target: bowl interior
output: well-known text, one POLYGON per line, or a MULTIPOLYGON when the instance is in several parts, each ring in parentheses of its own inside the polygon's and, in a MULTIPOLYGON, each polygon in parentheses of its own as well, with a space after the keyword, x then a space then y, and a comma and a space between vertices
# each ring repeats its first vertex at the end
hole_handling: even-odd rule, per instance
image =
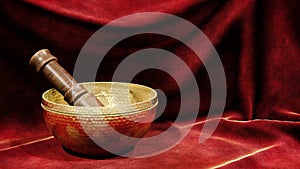
POLYGON ((51 89, 45 92, 42 97, 42 107, 47 110, 54 112, 68 114, 78 114, 82 113, 86 114, 87 111, 89 111, 89 115, 100 111, 105 114, 126 113, 135 113, 144 110, 152 108, 157 105, 157 95, 156 91, 148 87, 141 85, 129 83, 113 82, 89 82, 87 83, 81 83, 84 87, 96 96, 104 105, 104 107, 87 107, 71 106, 66 102, 61 94, 55 89, 51 89))

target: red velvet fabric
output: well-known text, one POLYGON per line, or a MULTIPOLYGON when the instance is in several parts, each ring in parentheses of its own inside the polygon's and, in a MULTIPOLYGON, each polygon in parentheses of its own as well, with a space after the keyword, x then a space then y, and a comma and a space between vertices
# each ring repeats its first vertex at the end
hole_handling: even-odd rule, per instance
MULTIPOLYGON (((10 1, 0 1, 1 24, 0 28, 1 46, 0 70, 1 76, 0 146, 1 168, 77 168, 167 168, 209 168, 213 167, 236 168, 295 168, 299 167, 300 137, 299 133, 300 125, 300 71, 299 64, 300 26, 298 17, 300 8, 300 2, 295 0, 286 1, 282 0, 273 1, 267 0, 223 1, 219 0, 213 1, 204 0, 196 1, 147 1, 135 2, 127 0, 119 1, 52 1, 48 0, 10 1), (44 124, 40 106, 41 94, 51 86, 41 77, 37 77, 27 64, 33 53, 42 48, 48 48, 59 58, 59 62, 70 72, 72 72, 78 53, 88 38, 103 25, 122 16, 139 12, 149 12, 149 11, 170 13, 179 16, 198 26, 206 34, 218 51, 225 70, 227 82, 227 100, 224 114, 218 127, 211 138, 202 144, 198 143, 199 132, 205 121, 205 117, 210 105, 210 83, 204 67, 189 49, 165 37, 147 34, 129 38, 118 44, 107 54, 96 81, 110 81, 114 70, 123 58, 135 51, 149 47, 159 47, 172 51, 183 59, 193 71, 199 86, 201 97, 201 104, 199 112, 199 118, 186 138, 171 150, 157 156, 140 159, 113 157, 105 159, 89 159, 64 151, 59 144, 49 133, 44 124)), ((170 76, 156 70, 142 72, 134 78, 134 82, 143 84, 164 90, 168 97, 168 104, 164 113, 154 125, 149 134, 164 130, 166 125, 172 122, 178 110, 179 100, 177 96, 178 87, 170 76)), ((182 85, 189 82, 190 77, 182 76, 182 85)))

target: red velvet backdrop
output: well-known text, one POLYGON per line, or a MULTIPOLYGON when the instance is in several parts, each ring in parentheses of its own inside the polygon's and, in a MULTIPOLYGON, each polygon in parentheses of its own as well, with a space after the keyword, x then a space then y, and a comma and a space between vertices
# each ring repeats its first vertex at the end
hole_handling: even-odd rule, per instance
MULTIPOLYGON (((250 0, 210 1, 206 0, 194 1, 183 0, 173 1, 141 1, 137 3, 129 0, 98 1, 94 0, 86 1, 58 1, 54 2, 49 0, 9 1, 0 1, 0 11, 1 23, 0 27, 1 49, 0 70, 1 74, 0 117, 0 168, 33 167, 52 168, 59 167, 66 168, 83 167, 112 168, 155 168, 159 167, 192 168, 226 167, 231 168, 295 168, 299 167, 300 149, 300 77, 299 57, 300 51, 300 24, 299 19, 300 1, 294 0, 287 1, 281 0, 250 0), (227 80, 227 99, 224 115, 217 129, 211 138, 202 144, 198 143, 199 132, 203 124, 203 118, 207 112, 210 105, 210 83, 204 67, 189 49, 184 46, 176 45, 167 38, 156 35, 142 35, 130 38, 118 44, 107 54, 96 81, 110 81, 115 68, 123 58, 137 50, 149 47, 163 48, 173 52, 182 58, 192 68, 199 86, 201 97, 201 103, 198 122, 194 125, 193 129, 183 141, 172 149, 158 156, 141 159, 122 158, 118 157, 107 159, 90 159, 78 157, 65 152, 57 141, 51 137, 44 124, 40 106, 41 94, 47 89, 51 87, 42 77, 38 77, 28 66, 29 59, 38 49, 49 48, 59 59, 59 63, 72 73, 78 53, 88 38, 103 25, 115 19, 130 14, 149 11, 173 14, 181 17, 198 26, 209 38, 217 50, 224 66, 227 80)), ((179 101, 177 97, 178 88, 171 76, 159 71, 153 70, 142 72, 134 78, 134 82, 144 84, 154 88, 160 88, 166 92, 169 100, 166 111, 155 124, 151 132, 164 129, 165 124, 176 116, 179 101)), ((190 77, 183 76, 183 83, 187 83, 190 77)))

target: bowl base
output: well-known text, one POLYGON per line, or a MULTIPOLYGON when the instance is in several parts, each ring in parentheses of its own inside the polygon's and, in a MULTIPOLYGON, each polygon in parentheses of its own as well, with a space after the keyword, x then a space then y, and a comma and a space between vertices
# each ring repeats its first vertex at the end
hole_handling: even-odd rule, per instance
MULTIPOLYGON (((105 154, 102 152, 98 154, 87 154, 74 151, 62 145, 63 150, 69 154, 74 156, 82 158, 95 159, 105 159, 116 158, 121 157, 121 156, 108 152, 105 153, 105 154)), ((121 154, 126 154, 131 152, 132 150, 133 152, 134 147, 131 147, 119 153, 119 154, 123 155, 121 154)))

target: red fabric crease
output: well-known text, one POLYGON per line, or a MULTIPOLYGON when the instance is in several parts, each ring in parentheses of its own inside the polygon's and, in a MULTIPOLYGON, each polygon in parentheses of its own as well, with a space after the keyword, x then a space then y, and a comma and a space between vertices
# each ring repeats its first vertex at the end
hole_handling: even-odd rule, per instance
MULTIPOLYGON (((136 2, 127 0, 97 1, 49 1, 29 0, 25 1, 0 1, 0 16, 2 23, 0 27, 1 47, 0 70, 1 74, 0 117, 0 157, 2 161, 0 168, 30 168, 38 166, 45 168, 81 168, 85 167, 108 168, 209 168, 213 167, 236 168, 297 168, 299 164, 300 137, 299 133, 300 123, 300 77, 299 57, 300 51, 300 26, 298 17, 300 2, 295 0, 286 1, 282 0, 272 1, 268 0, 192 1, 183 0, 177 1, 144 1, 136 2), (176 54, 191 68, 198 83, 201 99, 199 117, 192 130, 185 139, 172 149, 157 156, 141 159, 135 159, 116 157, 105 159, 91 159, 75 156, 64 151, 55 139, 42 139, 51 136, 45 126, 40 108, 41 94, 51 86, 41 77, 37 77, 28 66, 29 59, 38 49, 47 48, 59 58, 59 62, 70 72, 72 72, 79 52, 88 38, 103 25, 115 19, 132 13, 152 11, 173 14, 191 22, 204 32, 214 45, 224 66, 227 83, 227 98, 224 114, 216 131, 204 144, 198 144, 198 138, 210 105, 210 84, 208 76, 202 63, 189 48, 175 40, 167 37, 149 34, 130 37, 116 45, 106 56, 97 75, 96 81, 110 81, 116 67, 127 56, 139 50, 151 47, 163 48, 176 54)), ((170 75, 156 70, 143 71, 135 77, 133 82, 164 90, 168 98, 168 102, 165 112, 154 125, 149 134, 160 131, 163 126, 175 118, 179 109, 178 86, 170 75)), ((118 26, 139 27, 157 20, 146 20, 141 23, 132 23, 118 26)), ((186 85, 192 78, 179 71, 182 75, 180 85, 186 85)), ((162 57, 167 66, 173 62, 162 57)), ((193 105, 194 101, 190 99, 188 104, 193 105)))

